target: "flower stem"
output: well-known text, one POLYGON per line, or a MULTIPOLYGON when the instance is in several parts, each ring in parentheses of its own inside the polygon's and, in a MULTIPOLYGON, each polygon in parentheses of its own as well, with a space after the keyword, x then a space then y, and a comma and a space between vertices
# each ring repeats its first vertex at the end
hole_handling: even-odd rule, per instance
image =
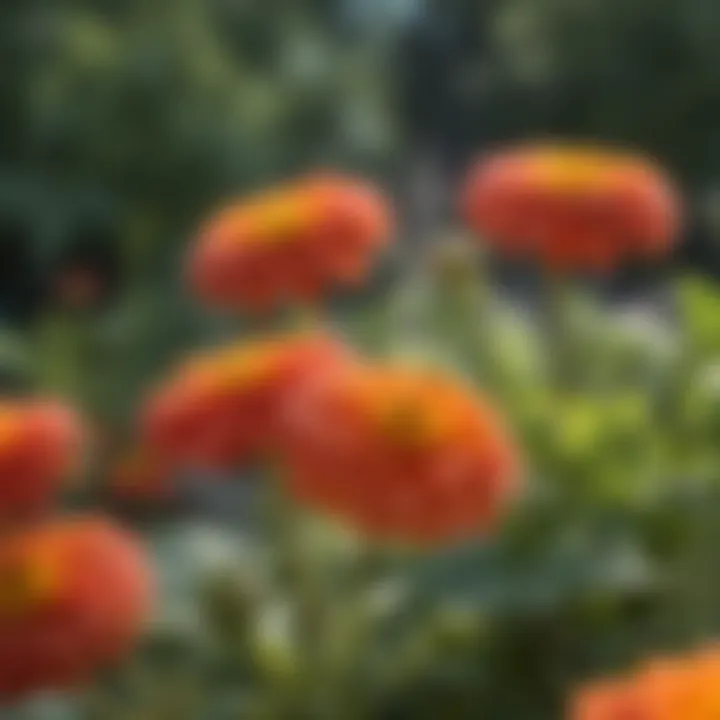
POLYGON ((548 345, 548 356, 553 384, 558 391, 567 391, 575 389, 579 381, 579 372, 576 342, 572 325, 570 288, 565 278, 548 273, 544 277, 543 299, 548 345))

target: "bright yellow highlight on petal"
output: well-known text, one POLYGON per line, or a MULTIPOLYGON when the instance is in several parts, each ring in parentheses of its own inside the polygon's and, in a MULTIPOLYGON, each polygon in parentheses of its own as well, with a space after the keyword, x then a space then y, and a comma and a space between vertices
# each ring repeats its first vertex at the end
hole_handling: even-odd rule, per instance
POLYGON ((278 346, 270 342, 265 344, 250 348, 245 347, 231 348, 218 355, 200 359, 193 365, 191 370, 199 385, 206 383, 214 388, 239 389, 253 386, 265 375, 277 354, 278 346))
POLYGON ((568 148, 564 150, 538 152, 536 156, 530 160, 530 172, 547 186, 560 191, 568 192, 576 191, 583 192, 603 187, 608 182, 608 173, 613 167, 605 156, 568 148))
POLYGON ((357 388, 361 396, 360 402, 381 436, 397 446, 405 448, 416 448, 431 447, 446 440, 453 427, 453 418, 435 394, 430 395, 415 386, 405 388, 400 381, 389 383, 380 393, 376 387, 357 388))
POLYGON ((16 413, 0 410, 0 448, 4 448, 12 444, 17 436, 18 421, 16 413))
POLYGON ((400 402, 385 408, 378 419, 378 423, 384 436, 402 446, 424 447, 432 444, 444 435, 444 424, 441 418, 429 415, 420 408, 414 407, 412 402, 404 403, 400 402))
POLYGON ((0 619, 19 618, 45 604, 52 596, 57 583, 57 573, 55 564, 48 553, 43 553, 38 557, 31 557, 21 553, 17 556, 0 560, 0 619))
POLYGON ((301 193, 279 190, 256 200, 238 211, 235 219, 244 223, 254 231, 251 236, 243 236, 244 242, 250 237, 260 244, 271 243, 280 243, 294 241, 297 237, 313 220, 313 214, 310 199, 301 193))

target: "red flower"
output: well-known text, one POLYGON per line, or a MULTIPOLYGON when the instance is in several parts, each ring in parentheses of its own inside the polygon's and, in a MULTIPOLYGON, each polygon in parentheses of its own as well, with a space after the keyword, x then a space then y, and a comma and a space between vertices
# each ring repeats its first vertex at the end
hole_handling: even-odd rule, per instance
POLYGON ((573 702, 571 718, 575 720, 654 720, 654 717, 645 715, 638 702, 632 684, 620 682, 609 682, 605 683, 599 683, 579 693, 573 702))
POLYGON ((132 537, 101 518, 55 522, 5 536, 0 543, 0 700, 15 700, 33 692, 68 688, 89 681, 95 672, 124 658, 137 640, 150 608, 151 578, 143 553, 132 537))
POLYGON ((538 259, 551 269, 604 271, 630 259, 657 257, 667 253, 675 241, 679 228, 680 204, 675 190, 660 168, 649 160, 618 151, 558 145, 538 145, 522 147, 498 153, 478 163, 470 175, 463 198, 464 212, 470 226, 486 240, 513 255, 538 259))
POLYGON ((382 197, 370 187, 350 178, 332 177, 312 177, 278 189, 260 193, 223 211, 208 223, 191 255, 190 266, 191 281, 200 296, 210 304, 254 311, 289 303, 315 300, 333 285, 359 282, 365 277, 376 250, 387 242, 390 231, 389 211, 382 197))
POLYGON ((590 685, 580 690, 571 701, 569 713, 570 720, 712 720, 720 715, 720 651, 714 647, 679 658, 654 660, 625 677, 590 685))
POLYGON ((296 334, 248 342, 210 352, 183 365, 150 401, 146 424, 150 444, 162 455, 179 463, 226 471, 239 463, 254 460, 273 449, 278 423, 288 397, 297 387, 315 374, 327 372, 349 357, 346 347, 324 336, 296 334))
POLYGON ((61 490, 63 479, 80 464, 83 435, 78 418, 71 410, 61 404, 49 401, 25 400, 6 400, 0 402, 0 519, 13 519, 47 510, 61 490))
POLYGON ((516 487, 518 463, 516 452, 494 410, 485 401, 447 378, 414 370, 354 366, 310 384, 300 393, 287 417, 284 438, 289 486, 298 499, 341 517, 368 535, 422 543, 459 539, 479 532, 494 524, 516 487))

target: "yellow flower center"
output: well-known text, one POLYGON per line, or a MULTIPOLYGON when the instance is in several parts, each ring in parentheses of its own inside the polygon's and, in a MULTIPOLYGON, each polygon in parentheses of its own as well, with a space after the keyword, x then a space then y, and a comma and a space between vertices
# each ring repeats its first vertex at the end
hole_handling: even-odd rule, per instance
POLYGON ((0 620, 18 618, 37 608, 49 599, 56 584, 56 576, 54 564, 46 557, 38 557, 21 554, 21 555, 0 561, 0 620))
POLYGON ((397 446, 408 448, 416 448, 427 447, 436 443, 446 435, 447 429, 447 418, 440 412, 432 412, 417 398, 391 398, 385 402, 381 402, 375 413, 375 423, 382 436, 397 446))
POLYGON ((275 354, 270 348, 242 352, 221 362, 218 367, 218 377, 224 386, 239 388, 243 388, 252 386, 259 382, 266 374, 275 354))
POLYGON ((9 410, 4 409, 0 409, 0 449, 5 448, 13 443, 17 433, 18 422, 15 413, 9 410))
POLYGON ((539 153, 531 162, 531 172, 543 185, 552 189, 565 192, 593 190, 606 185, 609 165, 609 160, 602 155, 590 152, 557 151, 555 152, 539 153))
POLYGON ((241 389, 251 387, 265 377, 277 354, 277 348, 271 343, 266 346, 254 348, 232 348, 214 355, 210 354, 193 362, 189 368, 191 376, 197 387, 233 389, 241 389))
POLYGON ((271 244, 287 242, 294 240, 297 233, 308 224, 311 214, 311 209, 309 199, 300 194, 285 192, 278 192, 263 198, 246 209, 246 219, 257 242, 271 244))

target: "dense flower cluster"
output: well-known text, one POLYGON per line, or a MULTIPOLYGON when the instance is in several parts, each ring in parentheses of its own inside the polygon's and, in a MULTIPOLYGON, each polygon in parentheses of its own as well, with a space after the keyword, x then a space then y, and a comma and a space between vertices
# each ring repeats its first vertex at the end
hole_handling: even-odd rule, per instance
MULTIPOLYGON (((372 540, 426 546, 465 540, 495 529, 521 487, 522 455, 503 417, 486 395, 443 372, 360 358, 347 345, 320 331, 288 330, 201 352, 180 364, 151 396, 144 410, 142 442, 110 468, 106 489, 115 501, 163 502, 172 498, 172 480, 183 467, 226 473, 245 463, 272 463, 289 495, 307 509, 332 516, 372 540)), ((52 402, 0 401, 0 703, 18 700, 33 692, 72 688, 92 680, 98 671, 125 659, 140 635, 151 608, 153 581, 144 554, 131 535, 101 518, 38 519, 56 500, 64 479, 80 461, 83 433, 73 411, 52 402)), ((507 253, 539 261, 552 271, 608 270, 628 261, 662 256, 671 249, 679 228, 679 199, 669 180, 651 161, 618 151, 550 144, 527 146, 496 154, 478 164, 468 180, 462 204, 470 226, 507 253)), ((391 233, 391 214, 382 195, 363 183, 341 176, 312 177, 254 196, 222 211, 207 224, 189 256, 189 278, 199 297, 211 306, 257 311, 316 301, 332 287, 361 281, 391 233)), ((652 455, 635 429, 648 424, 651 410, 632 396, 614 397, 602 387, 598 400, 538 391, 537 413, 527 395, 526 440, 543 446, 549 472, 538 464, 543 482, 563 467, 573 481, 601 455, 613 454, 634 473, 652 455)), ((569 703, 570 720, 718 720, 720 716, 720 650, 712 648, 680 659, 651 662, 630 676, 583 687, 569 703)), ((473 260, 461 245, 439 252, 435 268, 447 286, 466 285, 473 260)), ((73 276, 65 294, 74 305, 84 304, 93 289, 73 276)), ((304 573, 304 552, 277 564, 289 577, 304 573)), ((301 607, 289 636, 305 639, 303 623, 314 614, 301 607)), ((290 530, 280 541, 301 544, 295 519, 283 514, 290 530)), ((474 343, 472 351, 480 366, 488 355, 474 343)), ((533 380, 543 372, 536 363, 528 374, 533 380)), ((304 602, 316 588, 301 588, 304 602)))
POLYGON ((288 417, 284 438, 289 487, 299 500, 337 515, 372 536, 396 540, 425 543, 463 538, 487 529, 495 522, 516 488, 518 461, 516 452, 496 412, 481 397, 442 375, 406 368, 357 365, 308 385, 296 397, 288 417))
POLYGON ((223 470, 244 462, 257 459, 273 449, 277 435, 279 422, 287 399, 301 383, 316 374, 324 373, 348 359, 346 347, 329 337, 317 334, 290 333, 241 343, 203 354, 186 362, 169 379, 150 402, 146 419, 147 433, 151 443, 162 456, 183 464, 223 470))
POLYGON ((0 518, 3 522, 14 521, 47 510, 56 499, 67 476, 80 465, 82 448, 82 431, 79 420, 73 412, 62 404, 50 401, 26 400, 0 400, 0 518))
POLYGON ((3 538, 0 549, 0 700, 12 700, 32 691, 67 688, 89 680, 97 670, 122 659, 137 639, 150 607, 151 587, 150 574, 141 551, 132 538, 108 522, 100 519, 54 521, 38 527, 18 531, 3 538))
POLYGON ((50 400, 6 399, 0 403, 0 703, 14 701, 34 692, 72 687, 91 679, 96 671, 123 658, 136 640, 147 616, 150 600, 150 573, 140 550, 128 535, 103 519, 62 520, 45 517, 57 504, 65 478, 81 465, 84 435, 79 418, 69 407, 50 400))
POLYGON ((390 232, 390 215, 383 198, 361 182, 343 177, 329 176, 308 178, 278 189, 261 193, 224 210, 207 224, 190 258, 191 281, 200 296, 210 304, 233 308, 260 310, 292 302, 313 301, 333 285, 358 282, 364 278, 377 251, 388 239, 390 232))
MULTIPOLYGON (((283 469, 291 493, 314 508, 331 512, 367 535, 394 540, 426 543, 455 540, 491 527, 516 489, 518 454, 494 409, 468 389, 441 375, 363 362, 342 345, 323 335, 291 333, 242 343, 203 354, 183 364, 150 400, 145 423, 151 446, 180 465, 226 470, 245 462, 271 459, 283 469)), ((191 255, 192 279, 202 298, 214 303, 255 307, 312 299, 331 281, 362 277, 374 249, 387 239, 390 216, 379 194, 353 181, 336 177, 307 180, 257 197, 224 212, 210 224, 191 255)))
POLYGON ((662 256, 668 252, 676 238, 679 222, 679 202, 676 192, 662 171, 651 161, 624 152, 591 147, 541 144, 502 151, 479 162, 470 175, 463 199, 464 213, 471 227, 485 239, 510 254, 539 261, 553 270, 581 270, 602 271, 615 267, 624 261, 662 256))
POLYGON ((711 648, 673 659, 661 659, 650 662, 628 676, 593 684, 582 689, 571 702, 570 715, 571 720, 713 720, 720 715, 720 648, 711 648))

